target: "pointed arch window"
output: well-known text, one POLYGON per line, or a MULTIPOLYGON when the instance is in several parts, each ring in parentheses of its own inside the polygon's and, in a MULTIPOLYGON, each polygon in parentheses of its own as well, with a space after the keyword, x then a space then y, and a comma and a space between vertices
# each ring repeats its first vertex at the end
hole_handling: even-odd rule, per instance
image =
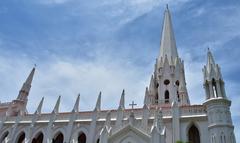
POLYGON ((188 135, 188 141, 191 143, 200 143, 200 136, 199 131, 195 125, 193 125, 189 128, 188 135))
POLYGON ((42 132, 41 132, 39 133, 38 133, 36 137, 32 140, 32 143, 43 143, 43 138, 44 136, 42 132))
POLYGON ((159 97, 158 92, 155 97, 155 103, 158 104, 159 97))
POLYGON ((0 143, 4 142, 5 138, 6 139, 9 134, 9 132, 7 130, 2 136, 0 139, 0 143))
POLYGON ((81 132, 78 137, 78 143, 86 143, 86 135, 82 132, 81 132))
POLYGON ((165 101, 165 103, 169 103, 170 102, 169 99, 169 91, 167 89, 164 94, 165 99, 164 97, 165 101))
POLYGON ((53 137, 52 143, 63 143, 64 139, 64 137, 62 133, 60 132, 58 133, 57 134, 54 138, 53 137))
POLYGON ((16 141, 16 143, 23 143, 25 139, 25 133, 23 132, 21 132, 18 137, 16 141))
POLYGON ((216 82, 214 78, 212 80, 212 85, 214 97, 218 97, 217 88, 216 86, 216 82))

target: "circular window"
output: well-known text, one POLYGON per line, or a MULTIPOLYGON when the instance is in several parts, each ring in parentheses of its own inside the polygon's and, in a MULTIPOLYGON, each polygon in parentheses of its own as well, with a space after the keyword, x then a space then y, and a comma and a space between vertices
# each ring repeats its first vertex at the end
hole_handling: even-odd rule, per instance
POLYGON ((167 85, 171 82, 167 79, 165 81, 164 79, 164 84, 167 85))

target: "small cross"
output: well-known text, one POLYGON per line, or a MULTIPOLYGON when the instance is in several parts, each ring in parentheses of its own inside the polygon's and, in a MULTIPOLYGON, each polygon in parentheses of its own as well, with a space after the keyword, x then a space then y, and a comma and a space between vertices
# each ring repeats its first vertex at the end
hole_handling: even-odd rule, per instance
POLYGON ((35 63, 34 65, 35 69, 37 66, 35 63))
POLYGON ((138 105, 134 103, 134 102, 133 100, 131 104, 128 105, 132 107, 133 110, 134 108, 134 106, 138 105))

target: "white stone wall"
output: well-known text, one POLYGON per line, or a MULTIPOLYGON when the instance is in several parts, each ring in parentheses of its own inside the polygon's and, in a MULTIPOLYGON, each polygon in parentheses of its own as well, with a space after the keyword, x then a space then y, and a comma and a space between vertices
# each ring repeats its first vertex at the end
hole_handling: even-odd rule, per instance
MULTIPOLYGON (((186 107, 180 109, 180 130, 179 128, 180 135, 180 139, 184 141, 188 141, 187 135, 187 131, 190 125, 193 123, 198 127, 200 133, 201 143, 209 143, 208 130, 208 122, 207 117, 204 110, 202 110, 203 106, 189 106, 188 113, 186 107), (201 112, 193 112, 192 109, 199 109, 195 111, 203 111, 201 112), (189 116, 190 112, 193 115, 189 116)), ((86 134, 87 140, 88 143, 95 143, 100 136, 101 129, 105 126, 107 111, 100 111, 97 115, 97 119, 96 126, 93 130, 93 134, 89 131, 91 130, 92 116, 93 112, 83 112, 77 113, 78 115, 75 120, 70 135, 71 142, 76 142, 79 134, 82 132, 86 134)), ((47 131, 49 120, 52 114, 41 114, 38 118, 31 132, 29 129, 33 115, 29 115, 21 117, 21 118, 12 139, 10 140, 15 141, 23 130, 26 135, 26 142, 30 142, 39 132, 42 132, 44 136, 44 141, 47 142, 47 131)), ((153 125, 154 121, 154 115, 155 109, 151 109, 149 114, 147 128, 143 128, 142 125, 143 109, 134 109, 135 120, 132 126, 137 129, 143 133, 147 136, 151 137, 151 129, 153 125)), ((68 134, 67 133, 68 128, 69 120, 73 113, 59 113, 53 123, 52 132, 52 136, 49 138, 53 138, 58 132, 62 132, 64 136, 64 139, 67 139, 68 134)), ((163 113, 163 125, 166 129, 166 137, 165 139, 166 143, 172 143, 173 138, 172 134, 173 132, 172 127, 173 129, 172 123, 171 108, 165 108, 167 109, 162 109, 163 113)), ((111 132, 113 134, 117 132, 129 124, 128 120, 131 110, 124 110, 124 118, 122 127, 115 127, 116 121, 117 111, 113 110, 111 113, 111 123, 110 125, 112 129, 111 132)), ((16 121, 17 117, 9 117, 4 123, 4 124, 0 131, 0 138, 7 130, 11 134, 14 125, 16 125, 16 121)))

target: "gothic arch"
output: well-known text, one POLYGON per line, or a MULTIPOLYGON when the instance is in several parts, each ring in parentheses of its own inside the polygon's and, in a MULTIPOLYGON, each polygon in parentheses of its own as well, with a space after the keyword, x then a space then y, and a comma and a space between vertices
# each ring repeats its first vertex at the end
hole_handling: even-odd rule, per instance
POLYGON ((212 80, 212 86, 214 97, 218 97, 219 95, 218 96, 219 92, 218 94, 217 89, 216 81, 213 77, 212 80))
POLYGON ((86 136, 86 140, 88 137, 88 132, 87 128, 83 127, 81 127, 76 129, 75 128, 74 133, 72 137, 72 140, 76 142, 78 141, 78 138, 79 134, 84 133, 86 136))
POLYGON ((158 104, 159 96, 157 92, 155 98, 155 103, 158 104))
POLYGON ((164 93, 164 97, 165 103, 169 103, 170 102, 169 99, 169 91, 167 89, 164 93))
POLYGON ((64 136, 62 132, 60 131, 59 131, 56 133, 55 134, 52 140, 52 143, 63 143, 64 141, 64 136))
POLYGON ((0 143, 2 143, 5 139, 6 138, 8 137, 9 133, 9 131, 5 131, 1 136, 0 141, 0 143))
POLYGON ((15 143, 23 143, 25 139, 26 135, 24 131, 21 131, 18 135, 16 139, 15 143))
POLYGON ((100 139, 100 134, 101 130, 98 130, 95 136, 94 142, 97 143, 99 143, 100 139))
POLYGON ((78 143, 86 143, 87 137, 85 133, 84 132, 80 132, 78 136, 78 143))
POLYGON ((199 130, 200 132, 199 127, 197 124, 192 122, 192 124, 191 122, 187 128, 186 132, 187 134, 187 138, 189 143, 200 143, 200 134, 199 130))
POLYGON ((41 131, 37 133, 34 137, 32 141, 32 143, 43 143, 44 136, 43 131, 42 133, 41 131))

